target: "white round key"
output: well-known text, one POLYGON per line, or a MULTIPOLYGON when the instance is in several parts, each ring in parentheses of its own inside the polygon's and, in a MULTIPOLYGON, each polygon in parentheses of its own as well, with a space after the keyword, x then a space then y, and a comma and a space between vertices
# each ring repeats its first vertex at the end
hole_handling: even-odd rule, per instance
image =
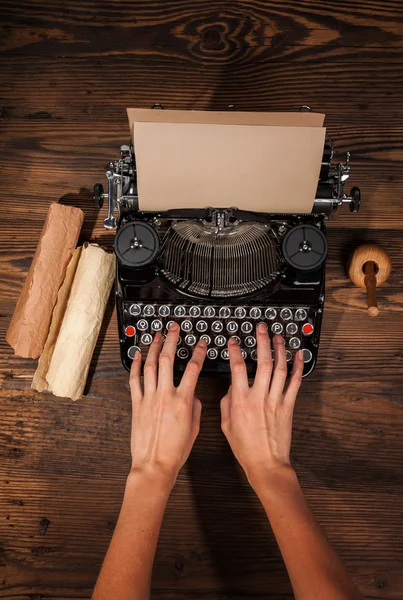
POLYGON ((226 345, 226 339, 224 336, 220 335, 218 335, 217 337, 216 335, 214 342, 216 346, 221 347, 226 345))
POLYGON ((295 323, 291 322, 287 324, 286 328, 286 332, 290 335, 294 335, 296 334, 298 330, 298 326, 295 323))
POLYGON ((132 304, 129 309, 130 314, 133 316, 139 316, 141 313, 141 306, 138 304, 132 304))
POLYGON ((229 307, 225 306, 219 308, 219 317, 224 318, 229 318, 231 315, 231 310, 229 307))
POLYGON ((181 327, 182 331, 186 332, 190 332, 193 328, 193 324, 192 321, 188 320, 184 320, 181 324, 181 327))
POLYGON ((253 328, 252 322, 246 321, 241 324, 241 331, 246 334, 248 334, 252 332, 253 328))
POLYGON ((183 359, 183 360, 189 357, 189 352, 187 348, 182 347, 177 350, 177 354, 178 358, 183 359))
POLYGON ((152 321, 151 326, 151 330, 157 332, 162 330, 163 328, 163 324, 161 320, 160 319, 156 319, 152 321))
POLYGON ((142 344, 147 346, 151 344, 153 340, 152 335, 148 333, 144 333, 141 337, 141 340, 140 340, 142 344))
POLYGON ((301 343, 300 339, 296 337, 292 337, 289 341, 289 346, 293 349, 297 349, 300 347, 301 343))
POLYGON ((159 316, 166 317, 168 317, 170 314, 170 307, 166 305, 162 305, 158 308, 158 312, 159 316))
POLYGON ((207 350, 207 358, 211 360, 215 360, 218 356, 218 352, 216 348, 211 348, 207 350))
POLYGON ((145 305, 143 309, 143 316, 145 316, 150 317, 155 315, 155 309, 153 305, 147 304, 149 305, 145 305))
POLYGON ((241 319, 245 318, 247 313, 245 308, 243 307, 236 307, 234 311, 234 316, 239 319, 241 319))
POLYGON ((144 319, 140 319, 137 323, 137 325, 136 326, 139 331, 146 331, 148 328, 148 321, 144 319))
POLYGON ((201 314, 201 310, 199 306, 195 305, 189 308, 189 315, 194 318, 196 318, 200 316, 201 314))
POLYGON ((190 346, 194 346, 195 345, 197 341, 196 337, 192 334, 189 334, 185 336, 184 340, 186 345, 190 346))
POLYGON ((186 310, 184 306, 183 305, 179 305, 175 307, 174 311, 174 315, 177 317, 184 317, 186 314, 186 310))

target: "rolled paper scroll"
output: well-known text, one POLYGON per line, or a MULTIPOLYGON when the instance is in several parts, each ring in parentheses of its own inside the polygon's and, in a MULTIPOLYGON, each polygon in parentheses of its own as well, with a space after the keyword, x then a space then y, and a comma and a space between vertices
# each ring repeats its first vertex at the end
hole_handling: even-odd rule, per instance
POLYGON ((12 347, 16 355, 26 358, 35 358, 39 357, 44 347, 48 335, 52 314, 57 298, 59 289, 65 277, 67 268, 78 240, 83 220, 83 212, 77 208, 56 203, 51 203, 34 257, 24 284, 6 335, 6 340, 12 347))
POLYGON ((67 306, 79 260, 81 254, 82 246, 75 250, 71 260, 67 268, 65 279, 59 291, 57 301, 52 316, 51 324, 46 342, 42 353, 39 360, 37 369, 35 373, 31 387, 40 392, 48 390, 48 384, 46 380, 46 375, 48 371, 56 342, 67 306))
POLYGON ((98 337, 115 274, 115 256, 106 252, 98 246, 85 244, 82 249, 69 296, 67 305, 54 348, 46 375, 47 389, 57 396, 68 397, 74 400, 80 399, 83 393, 93 353, 98 337))

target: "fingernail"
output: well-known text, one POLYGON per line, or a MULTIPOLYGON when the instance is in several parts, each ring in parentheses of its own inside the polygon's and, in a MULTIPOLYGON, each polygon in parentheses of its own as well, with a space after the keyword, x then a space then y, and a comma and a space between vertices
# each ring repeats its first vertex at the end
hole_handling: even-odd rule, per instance
POLYGON ((154 337, 154 341, 155 341, 159 342, 161 338, 162 337, 160 332, 157 332, 154 337))
POLYGON ((204 339, 200 339, 202 340, 199 340, 198 345, 203 348, 205 348, 207 345, 205 340, 204 339))
POLYGON ((170 331, 174 331, 174 332, 178 330, 179 326, 175 321, 171 326, 170 329, 170 331))
POLYGON ((257 329, 259 333, 263 333, 267 332, 267 328, 265 324, 263 323, 261 323, 259 324, 257 329))
POLYGON ((281 335, 277 334, 274 336, 274 340, 277 342, 275 343, 284 343, 284 339, 281 335))
POLYGON ((301 359, 303 358, 303 350, 299 350, 297 354, 298 354, 298 358, 301 359))
POLYGON ((137 350, 135 353, 133 360, 136 361, 140 359, 141 357, 141 352, 137 350))
POLYGON ((232 338, 230 338, 228 342, 228 344, 232 345, 235 346, 233 345, 238 345, 238 343, 236 339, 232 338))

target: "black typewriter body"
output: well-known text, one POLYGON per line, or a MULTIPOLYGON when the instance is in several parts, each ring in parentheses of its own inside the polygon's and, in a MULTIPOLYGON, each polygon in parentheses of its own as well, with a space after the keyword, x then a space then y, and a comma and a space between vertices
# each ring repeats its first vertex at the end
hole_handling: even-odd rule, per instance
POLYGON ((175 209, 163 212, 140 211, 138 207, 135 159, 132 145, 122 146, 120 160, 111 163, 107 173, 108 193, 104 194, 101 183, 94 187, 95 202, 100 208, 107 197, 109 214, 104 223, 108 229, 116 228, 115 249, 117 263, 116 286, 116 300, 121 358, 124 367, 129 370, 135 353, 140 350, 145 358, 154 334, 159 331, 165 336, 172 321, 179 323, 181 329, 174 368, 177 375, 183 372, 198 340, 203 337, 207 344, 207 356, 201 374, 207 376, 230 375, 227 341, 235 336, 240 345, 249 375, 253 377, 257 365, 256 328, 259 323, 265 324, 271 337, 279 333, 284 339, 288 367, 291 372, 294 354, 302 348, 304 359, 304 377, 312 372, 317 360, 325 295, 325 264, 327 253, 325 221, 334 209, 343 203, 348 203, 352 212, 358 212, 360 201, 359 188, 353 188, 349 196, 344 194, 343 184, 349 175, 349 154, 345 164, 332 165, 333 147, 331 142, 325 146, 317 192, 312 214, 289 214, 253 213, 235 208, 175 209), (117 219, 112 215, 116 208, 120 214, 117 219))

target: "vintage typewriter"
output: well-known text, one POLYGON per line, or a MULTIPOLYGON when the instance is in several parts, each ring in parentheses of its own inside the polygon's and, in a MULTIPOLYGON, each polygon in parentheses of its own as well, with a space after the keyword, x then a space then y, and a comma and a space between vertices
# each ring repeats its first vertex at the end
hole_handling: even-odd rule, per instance
POLYGON ((161 212, 140 210, 137 192, 136 160, 132 143, 122 146, 120 159, 110 163, 107 173, 108 192, 104 193, 102 184, 94 185, 94 197, 97 207, 102 207, 105 198, 108 202, 108 215, 104 222, 106 229, 116 229, 114 246, 117 260, 116 299, 121 357, 124 368, 129 369, 135 353, 138 349, 145 355, 156 331, 165 335, 174 320, 180 324, 181 332, 176 355, 175 367, 176 375, 182 373, 199 338, 206 340, 208 349, 202 375, 229 375, 228 339, 233 336, 238 340, 250 375, 255 373, 257 357, 255 329, 263 321, 271 335, 283 335, 289 370, 296 350, 303 349, 305 376, 313 371, 317 358, 324 304, 325 266, 327 243, 324 223, 335 208, 345 203, 356 213, 360 205, 360 190, 355 186, 347 196, 343 190, 350 173, 349 154, 346 163, 333 163, 333 142, 327 135, 316 195, 311 214, 274 214, 226 208, 169 209, 161 212))

